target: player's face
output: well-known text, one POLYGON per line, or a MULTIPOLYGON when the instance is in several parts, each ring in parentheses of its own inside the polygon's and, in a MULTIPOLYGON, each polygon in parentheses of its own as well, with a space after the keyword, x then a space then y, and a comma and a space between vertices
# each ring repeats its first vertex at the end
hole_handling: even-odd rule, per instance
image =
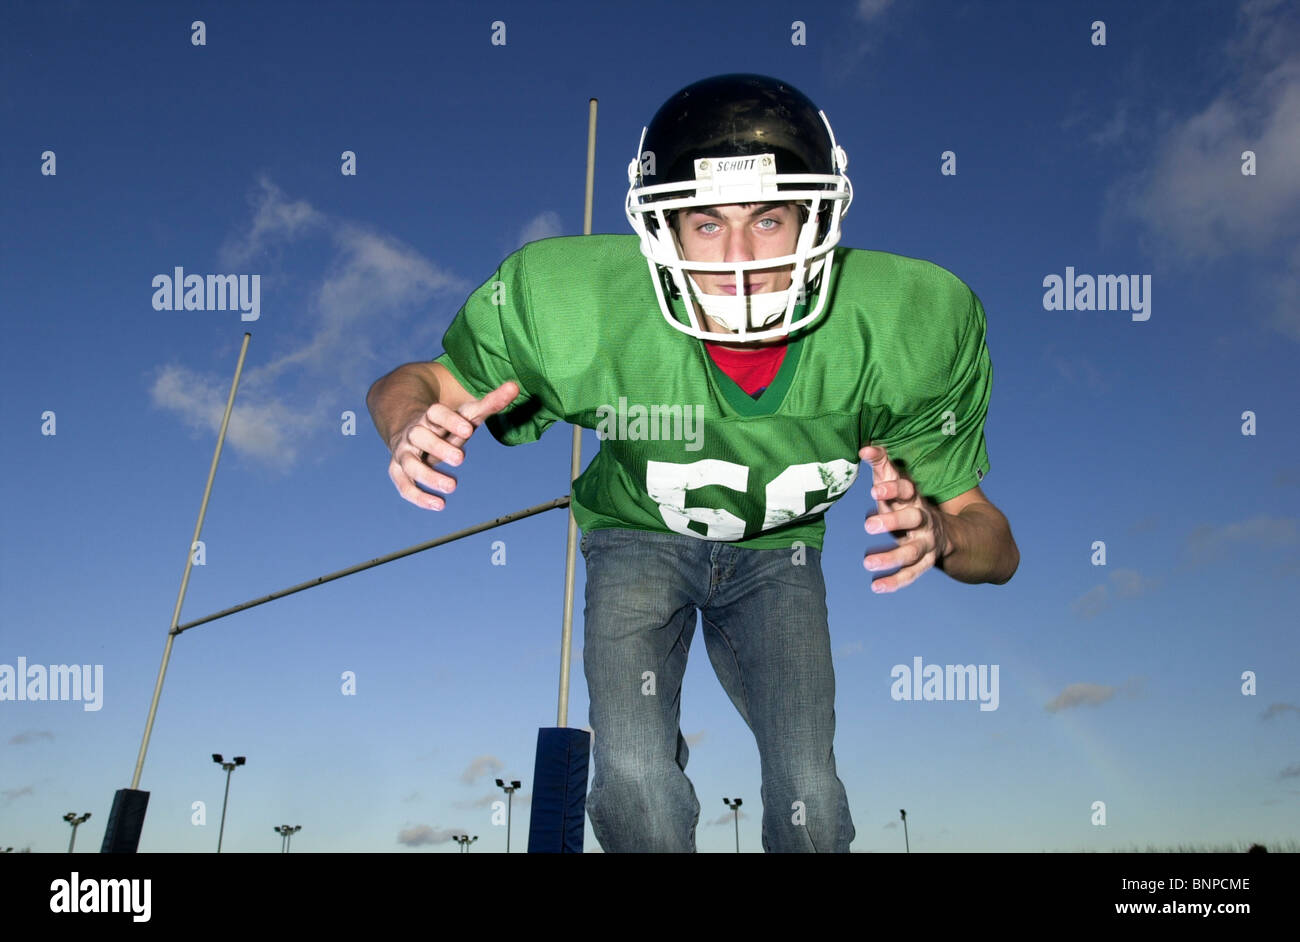
MULTIPOLYGON (((677 232, 684 259, 690 261, 723 262, 745 262, 793 254, 796 245, 800 226, 799 212, 793 204, 727 204, 683 210, 678 218, 677 232)), ((794 265, 746 272, 745 293, 750 294, 783 290, 789 287, 794 265)), ((690 272, 704 294, 736 294, 735 272, 690 272)))

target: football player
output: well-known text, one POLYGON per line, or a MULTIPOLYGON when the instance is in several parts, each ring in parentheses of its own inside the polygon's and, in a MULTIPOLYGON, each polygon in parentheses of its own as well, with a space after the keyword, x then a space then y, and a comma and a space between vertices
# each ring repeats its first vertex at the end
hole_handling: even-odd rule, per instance
POLYGON ((642 131, 624 207, 635 234, 550 238, 524 245, 472 293, 444 336, 442 356, 402 366, 374 383, 366 401, 391 455, 389 474, 400 495, 421 508, 442 509, 457 480, 434 466, 462 464, 467 440, 482 423, 504 445, 534 441, 557 420, 595 429, 602 444, 571 495, 587 572, 583 659, 588 688, 596 767, 586 809, 604 851, 693 851, 700 806, 685 770, 689 750, 679 727, 681 683, 698 613, 713 670, 756 738, 762 772, 764 850, 847 852, 856 832, 834 758, 834 679, 821 559, 825 512, 869 462, 878 512, 866 519, 868 533, 892 532, 898 545, 866 554, 867 570, 897 570, 872 582, 875 591, 895 591, 934 566, 964 583, 1006 583, 1020 558, 1006 519, 979 489, 989 465, 983 434, 992 376, 982 303, 960 279, 932 263, 882 252, 837 248, 852 193, 846 156, 824 114, 788 83, 757 75, 724 75, 697 82, 672 95, 642 131))

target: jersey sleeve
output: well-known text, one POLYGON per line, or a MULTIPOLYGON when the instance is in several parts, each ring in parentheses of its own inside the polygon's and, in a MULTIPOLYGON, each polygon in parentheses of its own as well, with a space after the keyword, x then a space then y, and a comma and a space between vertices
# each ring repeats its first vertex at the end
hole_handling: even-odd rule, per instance
POLYGON ((520 395, 511 406, 486 420, 489 431, 501 444, 514 445, 534 441, 561 416, 557 398, 548 381, 531 315, 523 249, 509 256, 486 282, 472 292, 443 336, 443 353, 432 361, 444 365, 466 390, 479 399, 510 379, 520 386, 520 395))
POLYGON ((922 494, 937 503, 943 503, 979 485, 990 467, 984 434, 984 428, 992 387, 992 366, 986 343, 986 325, 985 312, 977 296, 967 288, 969 299, 962 336, 956 350, 947 390, 931 402, 929 406, 890 434, 889 439, 878 442, 886 447, 891 459, 901 458, 904 466, 899 469, 914 480, 922 494))

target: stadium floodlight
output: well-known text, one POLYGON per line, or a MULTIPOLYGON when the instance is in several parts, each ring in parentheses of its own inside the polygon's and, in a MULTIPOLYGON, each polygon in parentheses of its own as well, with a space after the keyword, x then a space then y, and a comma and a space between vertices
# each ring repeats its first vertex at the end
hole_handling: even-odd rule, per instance
POLYGON ((743 803, 743 799, 739 798, 734 799, 734 804, 731 799, 724 797, 723 799, 729 808, 733 810, 734 814, 735 831, 736 835, 736 852, 739 853, 738 828, 738 809, 743 803))
POLYGON ((512 780, 508 786, 501 778, 495 780, 497 786, 502 788, 506 792, 508 799, 507 842, 506 852, 510 853, 511 823, 512 799, 514 791, 521 787, 521 782, 517 780, 512 780))
POLYGON ((72 827, 72 832, 68 852, 72 854, 75 843, 76 831, 79 826, 91 817, 91 813, 87 812, 83 815, 79 817, 73 812, 69 812, 63 816, 63 820, 69 823, 72 827))
POLYGON ((219 836, 217 852, 220 854, 224 835, 224 824, 226 816, 230 782, 230 776, 234 769, 245 764, 246 758, 242 756, 236 757, 230 762, 224 762, 220 754, 212 754, 213 761, 220 764, 227 776, 219 836))
POLYGON ((468 853, 468 846, 479 839, 477 835, 471 837, 463 834, 459 835, 453 834, 451 838, 460 845, 461 853, 468 853))
POLYGON ((292 826, 286 824, 277 826, 273 829, 282 836, 281 851, 283 853, 288 853, 292 835, 301 829, 301 825, 292 826))

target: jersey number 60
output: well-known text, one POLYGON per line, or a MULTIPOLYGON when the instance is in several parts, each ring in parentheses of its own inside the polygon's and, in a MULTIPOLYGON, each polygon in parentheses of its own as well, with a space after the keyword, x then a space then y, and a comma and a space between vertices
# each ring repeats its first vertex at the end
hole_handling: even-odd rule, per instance
MULTIPOLYGON (((747 490, 750 467, 718 459, 706 459, 684 464, 648 460, 646 491, 658 504, 665 523, 675 532, 710 540, 732 541, 744 538, 747 522, 723 508, 686 507, 686 491, 709 485, 718 485, 743 493, 747 490), (687 525, 693 521, 706 524, 707 531, 703 536, 687 525)), ((826 462, 812 462, 789 466, 766 485, 766 507, 761 532, 825 511, 856 479, 858 465, 843 458, 826 462), (808 510, 807 493, 826 490, 828 500, 808 510)))

